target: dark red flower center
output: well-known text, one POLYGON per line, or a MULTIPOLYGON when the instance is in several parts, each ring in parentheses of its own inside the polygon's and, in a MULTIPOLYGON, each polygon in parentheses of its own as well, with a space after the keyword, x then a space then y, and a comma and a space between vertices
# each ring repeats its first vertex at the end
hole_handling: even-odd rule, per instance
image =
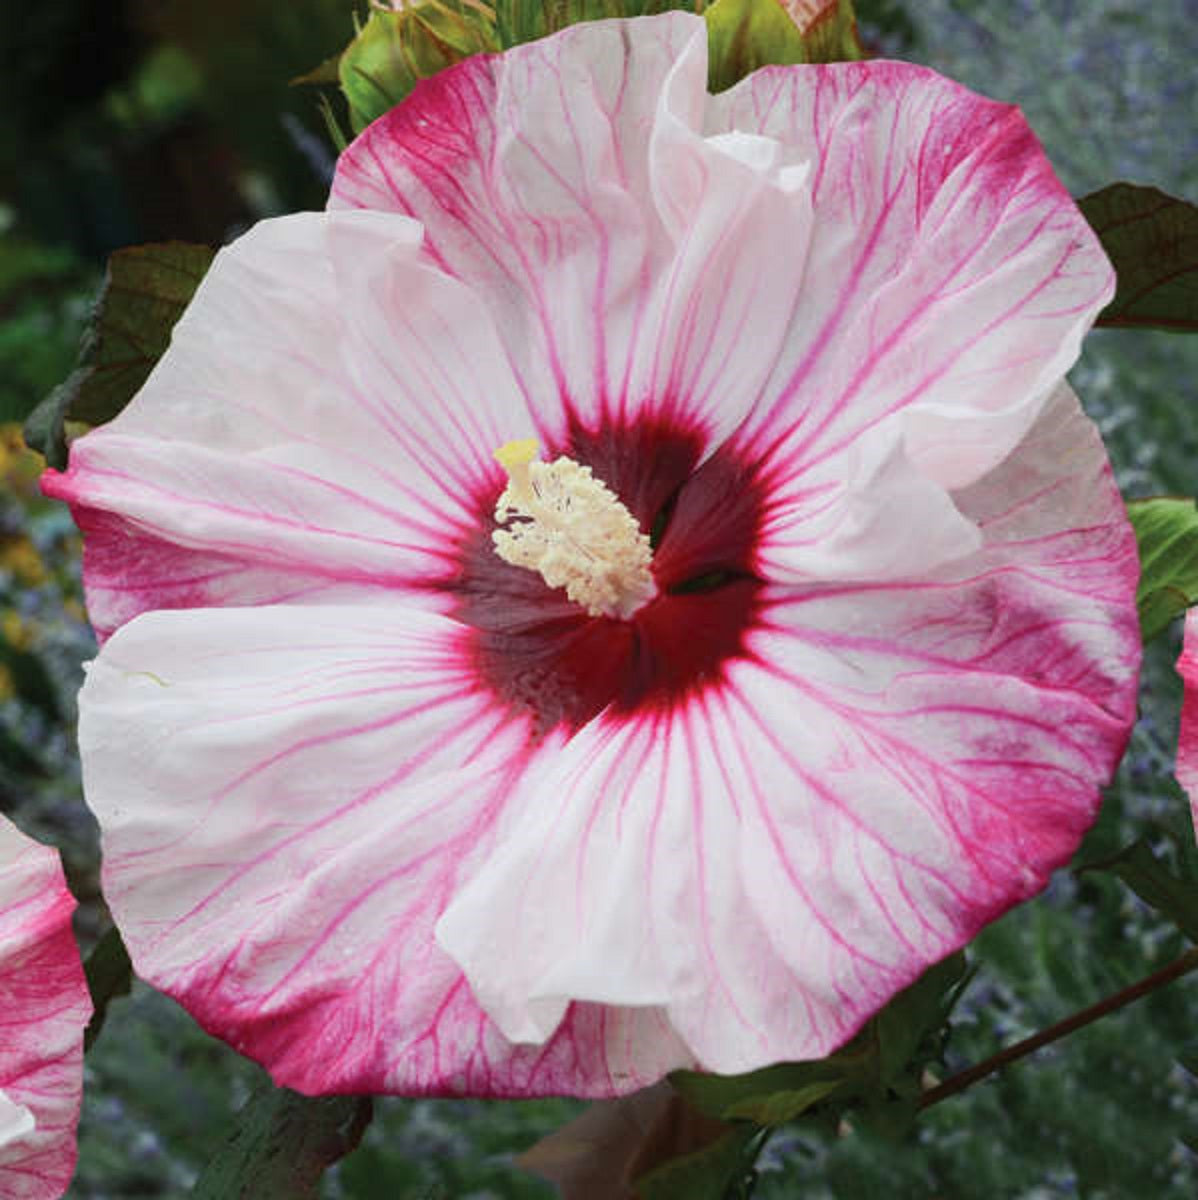
POLYGON ((586 466, 615 493, 650 534, 654 546, 653 571, 659 594, 627 620, 591 616, 534 572, 502 561, 492 548, 493 508, 504 483, 498 468, 493 487, 478 498, 479 521, 460 543, 456 571, 444 585, 455 597, 454 616, 473 630, 468 649, 474 669, 499 700, 515 711, 531 715, 538 736, 560 725, 576 730, 607 708, 616 716, 666 711, 691 695, 722 682, 726 663, 747 656, 746 636, 761 615, 761 586, 756 560, 764 507, 764 488, 749 458, 726 446, 698 466, 705 442, 703 434, 661 420, 573 430, 565 445, 546 448, 545 459, 565 455, 586 466))

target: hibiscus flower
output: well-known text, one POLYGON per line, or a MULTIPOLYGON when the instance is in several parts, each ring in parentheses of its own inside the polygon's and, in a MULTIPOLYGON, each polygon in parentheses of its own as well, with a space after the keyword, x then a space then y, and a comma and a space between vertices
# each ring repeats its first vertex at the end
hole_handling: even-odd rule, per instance
POLYGON ((675 15, 590 24, 437 74, 357 139, 340 159, 329 211, 263 222, 219 255, 150 381, 118 419, 74 443, 69 472, 46 478, 84 528, 88 603, 104 644, 80 698, 85 789, 103 830, 105 890, 139 972, 299 1090, 506 1095, 627 1093, 682 1065, 730 1073, 830 1052, 918 973, 1045 883, 1085 831, 1130 729, 1138 658, 1135 545, 1099 439, 1061 378, 1113 287, 1110 267, 1019 114, 914 65, 879 62, 761 70, 721 96, 707 95, 704 23, 675 15))
POLYGON ((9 821, 0 818, 0 1194, 8 1200, 46 1200, 63 1195, 73 1172, 76 1158, 75 1132, 81 1103, 83 1031, 92 1010, 70 922, 75 903, 67 889, 56 853, 21 834, 9 821))

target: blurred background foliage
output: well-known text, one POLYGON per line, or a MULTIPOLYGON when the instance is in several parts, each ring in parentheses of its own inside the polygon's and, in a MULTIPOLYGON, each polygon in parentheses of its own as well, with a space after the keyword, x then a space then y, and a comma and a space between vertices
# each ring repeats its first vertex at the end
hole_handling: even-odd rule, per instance
MULTIPOLYGON (((90 947, 108 924, 98 889, 95 828, 81 803, 71 728, 82 661, 95 651, 81 611, 77 537, 65 508, 39 498, 37 458, 22 448, 16 424, 69 372, 106 253, 125 244, 169 238, 221 244, 261 216, 322 205, 334 158, 314 92, 288 83, 338 51, 354 31, 347 0, 43 0, 0 15, 0 417, 0 807, 31 833, 60 847, 78 896, 80 940, 90 947)), ((1180 1060, 1198 1047, 1198 983, 1173 986, 927 1113, 898 1144, 862 1131, 801 1124, 778 1131, 761 1161, 761 1198, 1118 1198, 1187 1200, 1198 1193, 1198 1084, 1180 1060)), ((1020 104, 1074 195, 1125 177, 1198 201, 1198 1, 1154 5, 1103 0, 856 0, 864 41, 872 52, 922 61, 992 96, 1020 104)), ((185 1195, 263 1073, 200 1031, 176 1005, 141 985, 116 1004, 88 1061, 79 1171, 69 1196, 89 1200, 185 1195)), ((1061 874, 1045 895, 988 928, 970 952, 980 969, 955 1014, 947 1066, 954 1071, 1158 968, 1182 949, 1182 936, 1110 876, 1061 874)), ((382 1100, 361 1148, 327 1174, 327 1200, 537 1198, 550 1189, 512 1169, 512 1156, 579 1110, 571 1101, 504 1103, 382 1100)), ((1072 379, 1105 435, 1126 495, 1196 492, 1198 338, 1108 330, 1092 335, 1072 379)), ((1179 699, 1176 631, 1150 648, 1139 725, 1101 819, 1078 858, 1091 859, 1145 835, 1170 860, 1195 856, 1185 805, 1171 774, 1179 699)))

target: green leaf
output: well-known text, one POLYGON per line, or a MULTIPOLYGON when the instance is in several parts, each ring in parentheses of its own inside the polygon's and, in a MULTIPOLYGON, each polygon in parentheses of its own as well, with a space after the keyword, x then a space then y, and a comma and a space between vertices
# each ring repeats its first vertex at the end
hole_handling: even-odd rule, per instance
POLYGON ((855 1050, 847 1049, 820 1060, 778 1064, 746 1074, 731 1076, 681 1071, 670 1074, 670 1082, 695 1108, 711 1117, 725 1119, 735 1114, 749 1114, 769 1111, 775 1096, 808 1094, 816 1089, 822 1089, 821 1100, 831 1097, 846 1098, 864 1093, 873 1054, 873 1046, 855 1050))
POLYGON ((1118 276, 1117 295, 1098 318, 1098 325, 1127 327, 1152 327, 1183 331, 1198 331, 1198 206, 1168 195, 1153 187, 1118 182, 1077 201, 1114 265, 1118 276))
POLYGON ((76 368, 65 382, 54 388, 34 409, 25 421, 22 432, 26 444, 32 449, 42 454, 49 466, 59 470, 66 469, 68 459, 65 426, 66 413, 74 390, 78 384, 81 371, 76 368))
POLYGON ((114 999, 129 994, 132 982, 132 965, 118 930, 112 927, 99 941, 88 957, 84 965, 85 975, 93 1007, 93 1013, 84 1035, 84 1050, 89 1050, 99 1035, 105 1022, 109 1003, 114 999))
POLYGON ((713 92, 724 90, 762 66, 860 59, 863 55, 857 37, 851 0, 792 0, 785 5, 778 0, 717 0, 705 10, 709 43, 709 86, 713 92))
POLYGON ((1191 941, 1198 942, 1198 880, 1179 878, 1163 864, 1148 844, 1141 839, 1111 858, 1085 865, 1080 871, 1102 870, 1115 874, 1144 901, 1170 919, 1191 941))
POLYGON ((738 1181, 738 1176, 747 1173, 753 1164, 748 1150, 759 1131, 751 1125, 731 1130, 714 1143, 700 1150, 672 1160, 656 1168, 635 1181, 638 1200, 723 1200, 730 1185, 738 1181))
POLYGON ((883 1085, 892 1085, 914 1060, 926 1039, 942 1029, 968 978, 966 959, 962 952, 957 952, 926 970, 915 982, 896 996, 875 1018, 878 1052, 878 1078, 883 1085))
POLYGON ((407 96, 419 81, 471 55, 500 49, 493 25, 485 9, 460 0, 426 0, 397 11, 374 11, 340 58, 338 67, 341 86, 349 105, 352 129, 356 134, 407 96))
POLYGON ((761 1096, 751 1096, 729 1105, 722 1114, 728 1119, 746 1119, 761 1125, 779 1125, 795 1119, 813 1105, 825 1099, 842 1086, 843 1081, 834 1078, 809 1083, 796 1089, 780 1090, 761 1096))
POLYGON ((66 464, 65 424, 70 421, 95 426, 113 419, 138 391, 169 344, 171 331, 186 307, 216 253, 210 247, 177 241, 124 248, 110 255, 106 276, 81 348, 77 367, 66 381, 41 403, 24 426, 27 444, 44 455, 50 465, 61 468, 66 464))
POLYGON ((1137 537, 1142 574, 1136 594, 1143 642, 1148 642, 1164 631, 1173 619, 1198 602, 1198 509, 1191 498, 1159 497, 1128 502, 1128 513, 1137 537))
POLYGON ((369 1097, 306 1097, 290 1091, 264 1085, 256 1090, 237 1115, 237 1131, 206 1167, 191 1194, 198 1200, 307 1200, 315 1197, 323 1170, 356 1148, 372 1116, 369 1097))

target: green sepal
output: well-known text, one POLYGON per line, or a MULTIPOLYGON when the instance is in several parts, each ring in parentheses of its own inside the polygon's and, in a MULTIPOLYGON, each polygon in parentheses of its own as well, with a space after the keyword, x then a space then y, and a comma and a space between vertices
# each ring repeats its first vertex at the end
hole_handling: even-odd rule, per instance
POLYGON ((265 1084, 256 1090, 237 1115, 235 1133, 206 1167, 191 1194, 197 1200, 314 1200, 323 1171, 355 1148, 373 1116, 369 1097, 309 1097, 265 1084))
POLYGON ((98 942, 86 959, 84 970, 94 1012, 84 1033, 84 1050, 89 1050, 99 1036, 106 1019, 108 1007, 112 1000, 128 994, 131 988, 133 973, 130 959, 118 930, 112 927, 98 942))
POLYGON ((1117 272, 1117 295, 1096 319, 1099 325, 1122 327, 1148 327, 1179 331, 1198 332, 1198 206, 1148 186, 1119 182, 1079 199, 1081 211, 1099 237, 1117 272))
POLYGON ((62 469, 67 464, 66 425, 72 422, 92 427, 113 419, 141 387, 168 346, 173 328, 194 294, 216 252, 207 246, 175 241, 130 247, 114 252, 109 258, 107 272, 81 345, 77 366, 65 383, 54 390, 29 417, 24 430, 26 442, 45 457, 50 466, 62 469))
POLYGON ((802 33, 777 0, 716 0, 704 13, 708 32, 709 54, 708 83, 712 93, 725 90, 758 68, 768 65, 793 65, 807 62, 807 52, 802 33))
POLYGON ((500 45, 504 49, 552 35, 571 25, 594 20, 638 17, 672 11, 702 12, 707 0, 550 0, 494 0, 495 24, 500 45))
POLYGON ((864 55, 856 35, 856 25, 851 0, 826 0, 821 11, 801 27, 779 0, 716 0, 704 11, 709 41, 709 88, 714 92, 725 90, 758 68, 771 65, 790 65, 861 59, 864 55))
POLYGON ((857 22, 852 0, 822 0, 822 10, 805 25, 803 36, 806 48, 806 62, 814 64, 861 60, 868 57, 858 35, 857 22))
POLYGON ((1147 643, 1167 629, 1172 620, 1198 602, 1198 510, 1193 499, 1180 497, 1158 497, 1130 501, 1126 507, 1137 538, 1141 570, 1136 599, 1143 641, 1147 643))
POLYGON ((339 58, 338 73, 341 87, 349 106, 351 126, 355 134, 405 98, 418 82, 474 54, 500 49, 491 17, 486 9, 458 0, 428 0, 397 11, 374 11, 339 58))

